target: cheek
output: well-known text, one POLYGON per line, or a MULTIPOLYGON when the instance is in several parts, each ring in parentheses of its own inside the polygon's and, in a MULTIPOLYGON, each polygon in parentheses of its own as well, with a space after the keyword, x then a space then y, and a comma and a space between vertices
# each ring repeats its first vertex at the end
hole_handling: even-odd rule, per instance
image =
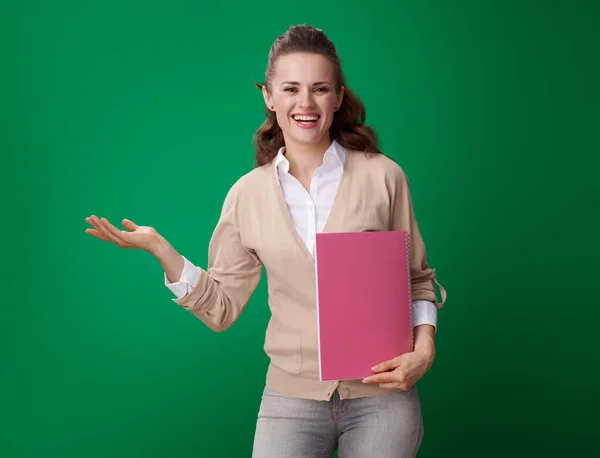
POLYGON ((322 111, 327 119, 327 124, 330 124, 333 120, 335 113, 335 108, 337 105, 337 99, 334 93, 325 97, 324 96, 321 106, 322 111))
POLYGON ((277 117, 278 121, 286 121, 287 119, 287 115, 290 109, 290 105, 289 101, 284 98, 279 98, 274 101, 275 103, 277 117))
POLYGON ((323 101, 328 110, 333 111, 337 103, 337 98, 335 94, 333 93, 329 93, 324 99, 323 101))
POLYGON ((289 120, 287 116, 284 111, 280 110, 277 110, 276 113, 276 117, 277 121, 280 126, 286 126, 288 123, 289 125, 289 120))

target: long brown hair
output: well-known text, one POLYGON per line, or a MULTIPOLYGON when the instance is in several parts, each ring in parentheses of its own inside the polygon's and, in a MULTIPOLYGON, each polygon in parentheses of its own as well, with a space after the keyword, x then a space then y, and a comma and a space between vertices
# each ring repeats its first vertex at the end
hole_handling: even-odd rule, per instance
MULTIPOLYGON (((366 113, 365 107, 357 95, 347 86, 335 45, 330 41, 321 29, 304 24, 290 27, 285 33, 276 39, 269 53, 265 79, 262 85, 255 83, 260 90, 264 84, 268 92, 272 91, 271 82, 277 60, 281 56, 297 52, 318 54, 327 58, 334 65, 335 90, 339 92, 344 85, 345 90, 341 105, 335 113, 330 130, 330 137, 346 148, 373 154, 380 154, 377 135, 374 129, 365 125, 366 113)), ((276 156, 278 151, 284 144, 283 132, 277 122, 275 113, 265 107, 266 120, 255 134, 253 143, 256 151, 255 156, 255 166, 258 167, 268 163, 276 156)))

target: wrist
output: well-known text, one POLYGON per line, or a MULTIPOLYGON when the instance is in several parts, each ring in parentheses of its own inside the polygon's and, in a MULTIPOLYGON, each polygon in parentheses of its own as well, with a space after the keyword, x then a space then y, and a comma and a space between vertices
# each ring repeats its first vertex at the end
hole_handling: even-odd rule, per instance
POLYGON ((432 343, 432 345, 421 345, 419 346, 415 345, 415 347, 414 352, 422 356, 426 359, 430 361, 433 361, 435 357, 435 347, 432 343))
POLYGON ((414 346, 414 351, 431 360, 435 357, 435 342, 434 338, 435 332, 435 328, 430 325, 421 325, 414 328, 415 341, 414 346))
POLYGON ((163 237, 159 235, 155 242, 151 246, 148 250, 150 253, 160 260, 163 258, 168 251, 170 247, 169 242, 163 237))

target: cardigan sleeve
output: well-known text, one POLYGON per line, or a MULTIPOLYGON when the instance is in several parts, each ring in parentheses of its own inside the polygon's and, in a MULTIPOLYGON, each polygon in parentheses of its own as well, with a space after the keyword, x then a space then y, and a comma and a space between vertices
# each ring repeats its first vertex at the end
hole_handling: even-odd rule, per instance
POLYGON ((410 238, 411 274, 412 301, 425 300, 434 303, 437 308, 441 308, 446 300, 446 290, 437 282, 436 271, 428 265, 426 248, 415 217, 408 179, 403 171, 398 168, 396 176, 392 202, 392 230, 408 231, 410 238), (442 298, 441 303, 437 299, 434 284, 438 284, 442 298))
POLYGON ((244 247, 240 238, 237 213, 240 207, 238 193, 234 186, 226 196, 219 219, 210 240, 208 254, 208 266, 206 270, 197 267, 199 275, 198 281, 191 291, 185 296, 174 301, 192 313, 213 330, 219 332, 226 330, 238 319, 251 297, 259 282, 262 271, 262 263, 255 252, 244 247))

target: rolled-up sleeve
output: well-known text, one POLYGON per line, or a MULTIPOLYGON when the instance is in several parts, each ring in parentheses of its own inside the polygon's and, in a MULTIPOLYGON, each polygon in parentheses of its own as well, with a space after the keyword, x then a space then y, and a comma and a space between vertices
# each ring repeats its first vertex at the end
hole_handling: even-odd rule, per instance
POLYGON ((435 304, 437 308, 441 308, 446 300, 446 291, 437 281, 436 271, 428 265, 426 248, 415 217, 408 179, 402 170, 398 169, 395 182, 392 201, 392 230, 409 231, 410 240, 412 301, 422 300, 429 301, 435 304), (434 284, 439 285, 441 296, 441 301, 437 300, 434 284))

